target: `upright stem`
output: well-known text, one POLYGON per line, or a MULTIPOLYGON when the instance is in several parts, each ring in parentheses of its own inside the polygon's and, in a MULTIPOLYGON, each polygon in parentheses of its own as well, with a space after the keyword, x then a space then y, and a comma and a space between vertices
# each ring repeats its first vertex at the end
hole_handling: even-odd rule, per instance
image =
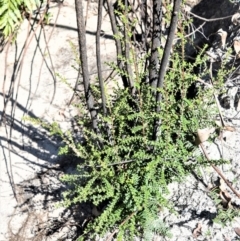
MULTIPOLYGON (((131 66, 129 62, 130 62, 130 55, 129 38, 128 31, 130 31, 128 20, 127 21, 124 25, 124 34, 125 52, 125 56, 126 62, 125 64, 129 81, 130 88, 132 89, 133 87, 133 75, 131 66)), ((127 18, 128 12, 128 0, 125 0, 124 6, 125 4, 124 14, 126 19, 129 19, 127 18)))
MULTIPOLYGON (((111 25, 114 36, 118 36, 119 32, 117 26, 116 20, 116 16, 114 12, 113 5, 111 0, 107 0, 107 2, 109 14, 111 25)), ((122 46, 121 41, 117 38, 115 38, 116 47, 117 51, 117 60, 119 69, 123 69, 124 67, 123 61, 118 58, 123 56, 122 51, 122 46)), ((125 74, 121 75, 121 76, 123 83, 123 84, 125 88, 129 87, 129 83, 127 78, 125 74)))
MULTIPOLYGON (((178 15, 180 8, 181 0, 175 0, 174 2, 174 6, 172 14, 171 23, 169 32, 166 44, 164 50, 163 56, 160 67, 159 72, 158 80, 157 84, 157 88, 162 88, 164 83, 164 79, 166 71, 167 66, 169 62, 170 55, 172 47, 178 20, 178 15)), ((161 119, 156 118, 154 125, 153 135, 153 139, 156 140, 158 137, 159 131, 159 127, 161 123, 161 119)), ((157 91, 156 100, 157 107, 156 108, 156 113, 160 113, 160 103, 162 99, 162 97, 161 92, 157 91)))
POLYGON ((161 29, 162 11, 161 4, 162 4, 161 0, 153 0, 153 29, 152 40, 151 53, 149 71, 149 78, 150 84, 155 90, 157 86, 158 74, 158 73, 160 62, 158 50, 159 46, 160 48, 161 40, 161 29))
POLYGON ((102 12, 103 0, 99 0, 98 5, 98 19, 96 37, 96 50, 97 66, 98 76, 101 93, 102 104, 103 110, 104 115, 106 116, 107 112, 106 107, 106 100, 104 86, 102 75, 101 60, 100 42, 100 38, 102 22, 102 12))
POLYGON ((78 37, 79 45, 80 57, 82 72, 84 88, 85 96, 88 108, 89 111, 91 116, 93 129, 97 132, 98 129, 97 124, 97 112, 94 107, 94 99, 91 91, 90 84, 90 78, 88 68, 87 54, 86 39, 85 23, 83 13, 83 9, 82 0, 75 0, 76 15, 77 19, 78 37))
MULTIPOLYGON (((178 14, 180 9, 180 5, 182 0, 175 0, 174 2, 174 6, 172 16, 169 34, 167 40, 164 50, 163 58, 162 59, 160 68, 159 73, 158 81, 157 86, 158 88, 162 88, 163 87, 164 79, 166 71, 167 66, 169 62, 170 55, 173 43, 175 33, 177 25, 178 18, 178 14)), ((157 94, 157 103, 159 103, 161 100, 161 94, 159 91, 157 94)), ((157 110, 158 113, 160 111, 160 107, 158 104, 157 110)))

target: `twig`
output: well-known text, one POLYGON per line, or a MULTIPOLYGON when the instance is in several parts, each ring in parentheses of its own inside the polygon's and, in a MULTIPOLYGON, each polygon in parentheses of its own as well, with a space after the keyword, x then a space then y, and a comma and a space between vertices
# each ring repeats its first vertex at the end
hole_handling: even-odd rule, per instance
POLYGON ((223 127, 226 126, 225 121, 224 121, 221 109, 219 101, 215 93, 212 95, 214 95, 216 103, 218 108, 219 114, 222 124, 223 127))
MULTIPOLYGON (((10 130, 10 139, 11 141, 13 127, 14 123, 14 118, 17 105, 17 101, 20 85, 22 77, 23 68, 26 55, 27 51, 29 48, 29 46, 36 32, 40 25, 41 27, 43 20, 44 22, 44 17, 47 12, 48 8, 46 7, 39 21, 35 30, 34 30, 32 35, 31 35, 29 30, 27 31, 27 35, 24 47, 23 48, 23 55, 21 61, 19 65, 19 71, 18 84, 17 82, 16 84, 17 80, 14 80, 14 84, 12 90, 12 97, 14 94, 15 84, 16 86, 16 91, 15 100, 13 97, 13 103, 11 112, 12 120, 10 130)), ((29 20, 28 28, 30 27, 30 23, 31 15, 30 15, 28 20, 29 20)), ((47 0, 47 6, 49 6, 49 4, 50 0, 47 0)))
POLYGON ((198 80, 197 78, 197 81, 205 85, 210 88, 214 88, 213 87, 212 85, 207 83, 203 80, 199 78, 198 80))
MULTIPOLYGON (((198 32, 198 30, 202 28, 206 23, 207 22, 205 22, 200 25, 200 26, 190 33, 184 36, 186 38, 188 38, 189 37, 197 32, 198 32)), ((182 39, 180 38, 175 38, 177 39, 173 39, 176 41, 182 39)))
MULTIPOLYGON (((225 177, 221 172, 218 167, 217 167, 213 164, 210 165, 213 167, 213 168, 224 181, 232 191, 236 194, 238 198, 240 198, 240 194, 237 190, 233 188, 231 184, 225 177)), ((210 161, 210 159, 207 153, 205 148, 204 147, 202 143, 200 143, 200 145, 204 153, 204 154, 208 161, 210 161)))
MULTIPOLYGON (((217 97, 215 93, 213 93, 217 106, 219 113, 219 114, 222 124, 223 127, 226 126, 221 110, 220 104, 217 97)), ((200 82, 210 88, 213 88, 213 85, 212 80, 211 82, 212 84, 209 84, 205 82, 205 81, 201 79, 197 79, 198 82, 200 82)))
MULTIPOLYGON (((123 164, 133 162, 137 160, 124 160, 126 161, 112 163, 107 165, 107 166, 111 166, 123 164)), ((90 165, 85 165, 81 168, 89 167, 93 167, 90 165)), ((96 165, 98 166, 93 166, 96 168, 103 167, 100 165, 96 165)))
MULTIPOLYGON (((38 46, 41 52, 42 56, 42 58, 39 71, 38 78, 35 90, 33 94, 32 99, 34 99, 37 93, 38 88, 40 83, 40 81, 42 74, 41 74, 44 61, 46 61, 45 57, 46 53, 47 50, 48 54, 52 68, 53 72, 52 77, 53 75, 54 87, 54 92, 51 100, 50 103, 51 105, 53 102, 56 91, 56 73, 52 59, 49 48, 48 46, 55 28, 57 23, 58 18, 60 13, 61 5, 59 5, 57 15, 52 29, 48 38, 47 40, 46 35, 44 28, 44 26, 43 22, 41 22, 41 26, 42 26, 45 43, 45 47, 43 52, 42 53, 40 45, 38 46)), ((32 104, 31 102, 28 109, 30 109, 32 104)), ((34 33, 36 36, 36 31, 34 33)), ((27 113, 28 115, 28 110, 27 113)))
MULTIPOLYGON (((134 212, 125 219, 119 226, 119 227, 124 225, 131 217, 132 219, 132 215, 133 216, 138 212, 136 211, 134 212)), ((112 234, 108 237, 106 241, 111 241, 113 237, 119 230, 120 229, 115 229, 112 234)))
POLYGON ((90 0, 87 0, 86 12, 85 19, 85 28, 87 24, 88 14, 89 6, 90 0))
POLYGON ((195 17, 204 21, 209 22, 218 21, 230 18, 232 18, 232 15, 231 15, 224 17, 219 18, 207 19, 197 15, 191 12, 189 12, 189 14, 195 17))
POLYGON ((7 98, 6 100, 5 88, 7 72, 7 64, 9 49, 11 44, 10 44, 13 38, 13 35, 15 34, 12 33, 7 42, 7 47, 5 57, 4 75, 4 76, 2 88, 3 98, 3 107, 2 114, 0 122, 0 127, 2 124, 2 123, 6 124, 6 109, 8 101, 10 98, 10 92, 7 98))
MULTIPOLYGON (((225 124, 221 110, 220 104, 216 94, 214 92, 213 94, 215 99, 218 109, 222 124, 223 127, 226 126, 225 124)), ((210 70, 209 68, 210 74, 210 79, 212 86, 214 86, 212 81, 213 77, 212 72, 212 60, 210 63, 210 70)))
MULTIPOLYGON (((129 41, 130 43, 129 32, 131 31, 130 28, 128 20, 125 25, 124 23, 124 48, 125 48, 124 52, 126 60, 125 63, 125 67, 127 72, 128 80, 130 87, 134 93, 133 73, 132 68, 130 64, 130 46, 129 41)), ((129 8, 128 4, 128 0, 124 0, 125 7, 124 10, 124 15, 126 19, 127 17, 128 11, 127 9, 129 8)))
MULTIPOLYGON (((109 15, 112 31, 114 36, 118 36, 119 34, 119 32, 116 21, 116 15, 114 12, 114 10, 112 0, 107 0, 107 3, 109 15)), ((122 44, 119 38, 114 38, 116 46, 117 54, 117 56, 122 56, 123 54, 122 50, 123 48, 122 44)), ((127 88, 129 87, 129 83, 127 78, 124 74, 120 74, 123 82, 124 87, 127 88)), ((122 60, 118 57, 117 60, 117 64, 119 68, 120 69, 124 69, 124 64, 122 60)))
MULTIPOLYGON (((53 72, 53 76, 54 86, 53 95, 51 99, 50 104, 52 104, 54 100, 56 92, 56 73, 55 69, 50 52, 49 47, 49 43, 51 39, 53 33, 56 27, 57 21, 60 14, 60 10, 62 9, 62 5, 60 4, 58 7, 58 11, 56 17, 53 27, 48 37, 48 39, 46 39, 46 35, 44 27, 44 24, 42 23, 43 32, 46 45, 44 51, 44 55, 47 50, 49 58, 52 68, 53 72)), ((41 75, 40 72, 39 75, 41 75)), ((35 93, 36 95, 36 92, 35 93)))

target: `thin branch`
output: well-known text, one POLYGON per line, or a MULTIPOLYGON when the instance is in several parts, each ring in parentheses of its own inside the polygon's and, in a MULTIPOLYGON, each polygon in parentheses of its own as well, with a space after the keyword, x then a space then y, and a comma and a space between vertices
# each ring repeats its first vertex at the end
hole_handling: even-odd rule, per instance
POLYGON ((44 29, 44 24, 42 24, 43 32, 44 37, 46 45, 44 50, 44 54, 47 50, 49 58, 51 65, 53 73, 54 88, 52 97, 50 103, 51 105, 53 102, 55 97, 56 91, 57 86, 56 85, 57 80, 56 75, 56 73, 52 58, 51 53, 50 55, 49 43, 52 37, 54 31, 56 27, 57 21, 59 17, 61 9, 62 9, 62 4, 59 4, 58 7, 58 11, 55 20, 54 24, 48 37, 48 40, 46 37, 46 33, 44 29))
POLYGON ((90 0, 87 0, 86 12, 85 19, 85 28, 87 24, 88 14, 89 6, 90 0))
MULTIPOLYGON (((219 114, 222 124, 223 127, 226 126, 222 113, 220 104, 216 94, 214 93, 213 92, 214 99, 215 97, 215 102, 216 102, 219 113, 219 114)), ((206 83, 205 81, 201 79, 197 79, 197 81, 205 85, 210 88, 214 88, 213 83, 211 84, 206 83)))
MULTIPOLYGON (((213 164, 210 165, 213 167, 213 168, 224 181, 233 192, 234 193, 236 194, 238 198, 240 198, 240 194, 237 190, 233 188, 231 184, 225 177, 221 172, 220 169, 213 164)), ((202 151, 203 149, 204 154, 206 157, 209 162, 210 160, 210 159, 207 153, 205 148, 201 142, 200 144, 202 151)))
MULTIPOLYGON (((52 78, 53 76, 54 86, 54 92, 52 98, 50 102, 50 104, 52 104, 55 96, 56 90, 56 73, 52 59, 49 48, 49 43, 51 39, 53 33, 56 27, 57 21, 60 13, 61 7, 61 3, 58 7, 58 10, 53 27, 47 39, 45 30, 44 29, 44 25, 42 21, 41 23, 43 31, 43 34, 45 42, 45 46, 44 50, 42 54, 42 59, 39 70, 38 78, 37 83, 32 99, 34 99, 36 95, 39 86, 41 75, 42 77, 42 70, 44 61, 46 61, 45 57, 47 52, 48 52, 49 60, 50 58, 51 67, 53 71, 52 78)), ((39 44, 39 48, 41 52, 41 48, 39 44)), ((36 36, 36 31, 35 34, 36 36)), ((29 108, 30 110, 30 107, 29 108)))
MULTIPOLYGON (((225 124, 221 110, 221 107, 218 99, 216 94, 214 93, 213 93, 218 109, 222 124, 223 127, 227 125, 225 124)), ((212 60, 210 63, 209 73, 210 72, 211 83, 214 88, 214 86, 212 80, 213 79, 212 68, 212 60)))
MULTIPOLYGON (((44 19, 44 14, 46 13, 47 9, 45 9, 41 17, 38 22, 36 27, 32 35, 28 33, 30 32, 28 29, 27 34, 27 35, 23 48, 23 56, 19 64, 15 62, 14 65, 14 70, 17 70, 18 68, 19 74, 17 88, 16 86, 17 78, 14 73, 12 77, 12 81, 13 87, 10 88, 8 92, 8 97, 7 95, 6 101, 4 98, 4 107, 2 113, 1 124, 3 120, 4 120, 6 112, 6 108, 9 100, 10 100, 11 96, 13 96, 15 88, 17 89, 16 94, 15 101, 13 97, 12 103, 13 103, 12 112, 13 114, 16 107, 16 103, 18 94, 18 90, 20 86, 20 84, 22 72, 23 65, 25 58, 26 53, 29 48, 29 46, 36 32, 44 19)), ((5 80, 4 78, 3 86, 3 91, 4 97, 5 99, 5 80)), ((28 27, 30 27, 30 23, 31 15, 29 17, 29 23, 28 27)), ((8 41, 11 41, 13 35, 12 35, 8 41)), ((14 116, 12 116, 12 123, 14 120, 14 116)), ((48 0, 47 4, 48 4, 50 0, 48 0)), ((6 78, 6 74, 3 77, 6 78)), ((5 61, 6 63, 6 58, 5 61)))
MULTIPOLYGON (((205 22, 200 25, 200 26, 190 33, 184 36, 186 38, 188 38, 189 37, 197 32, 198 32, 198 30, 202 28, 206 23, 207 22, 205 22)), ((182 39, 180 38, 175 38, 177 39, 173 39, 176 41, 182 39)))
MULTIPOLYGON (((112 163, 107 165, 107 167, 111 166, 120 165, 132 162, 137 161, 135 160, 126 160, 124 161, 112 163)), ((93 167, 93 166, 89 165, 85 165, 80 168, 93 167)), ((94 168, 98 168, 103 167, 101 165, 97 165, 96 167, 95 165, 94 168)))
MULTIPOLYGON (((119 34, 119 33, 116 22, 116 14, 114 12, 113 5, 111 0, 107 0, 107 2, 109 14, 111 25, 111 26, 114 36, 118 36, 119 34)), ((118 59, 123 55, 122 52, 122 45, 120 39, 115 37, 115 39, 114 37, 116 45, 117 53, 117 61, 119 69, 123 69, 124 65, 122 60, 118 59)), ((124 75, 121 75, 122 80, 125 88, 129 87, 129 85, 127 77, 123 74, 124 75)))
MULTIPOLYGON (((136 211, 134 212, 125 219, 119 226, 122 226, 130 219, 138 212, 136 211)), ((111 234, 107 239, 106 241, 111 241, 115 234, 118 233, 119 229, 115 229, 113 233, 111 233, 111 234)))
MULTIPOLYGON (((103 0, 99 0, 98 5, 98 20, 97 24, 96 41, 96 51, 97 67, 98 77, 101 93, 102 106, 103 110, 103 115, 106 116, 107 116, 107 112, 106 97, 104 86, 104 81, 102 75, 101 58, 100 39, 102 23, 102 16, 103 0)), ((111 141, 111 133, 108 125, 105 122, 105 125, 109 140, 111 141)))
POLYGON ((5 61, 4 68, 4 75, 2 88, 3 98, 3 107, 0 123, 0 127, 2 124, 2 123, 6 124, 6 107, 7 103, 10 98, 11 97, 7 97, 7 101, 6 98, 5 88, 7 73, 7 62, 9 55, 8 56, 10 45, 11 47, 11 42, 13 38, 14 34, 12 33, 9 38, 7 42, 7 45, 5 57, 4 63, 5 61))
POLYGON ((224 20, 225 19, 232 18, 233 15, 231 15, 224 17, 219 18, 207 19, 203 17, 197 15, 191 12, 188 13, 193 16, 194 16, 194 17, 202 20, 206 22, 210 22, 224 20))
MULTIPOLYGON (((129 40, 130 42, 129 35, 129 30, 130 32, 128 20, 126 24, 124 24, 124 40, 125 50, 124 50, 126 62, 125 60, 125 66, 126 68, 129 81, 128 80, 131 89, 132 89, 134 85, 133 84, 133 75, 131 66, 129 62, 130 62, 130 53, 129 40)), ((124 14, 126 19, 129 19, 127 18, 128 12, 128 0, 125 0, 125 5, 124 14)))
POLYGON ((13 98, 12 107, 11 113, 12 121, 10 129, 10 140, 11 140, 14 122, 15 111, 17 106, 17 101, 20 85, 22 77, 23 68, 26 55, 27 51, 32 40, 35 35, 38 28, 38 27, 42 26, 42 22, 44 21, 44 17, 48 10, 48 8, 50 0, 48 0, 47 3, 47 5, 37 25, 37 26, 32 35, 31 35, 29 30, 30 26, 30 24, 31 14, 29 17, 28 22, 29 20, 27 35, 26 40, 23 51, 23 56, 19 65, 19 73, 18 82, 14 80, 14 84, 12 90, 12 94, 14 94, 15 85, 16 83, 16 91, 15 98, 13 98))

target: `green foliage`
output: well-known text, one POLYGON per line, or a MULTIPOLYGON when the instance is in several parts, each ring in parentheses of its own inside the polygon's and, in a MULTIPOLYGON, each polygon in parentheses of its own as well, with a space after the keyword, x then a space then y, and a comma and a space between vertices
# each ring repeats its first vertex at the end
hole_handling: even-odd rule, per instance
POLYGON ((216 223, 217 223, 223 226, 223 227, 230 223, 237 217, 239 217, 240 212, 239 209, 229 208, 228 209, 218 208, 218 212, 216 217, 215 217, 213 221, 216 223))
MULTIPOLYGON (((195 68, 207 63, 202 50, 194 63, 186 62, 184 54, 185 39, 180 33, 181 42, 175 46, 164 81, 164 87, 160 89, 152 89, 145 79, 149 72, 143 73, 142 67, 148 60, 149 55, 136 59, 135 49, 130 45, 130 57, 118 56, 118 59, 129 65, 134 69, 133 82, 136 89, 134 93, 127 89, 115 88, 111 94, 107 94, 107 116, 102 113, 100 101, 95 103, 98 111, 98 133, 92 130, 89 114, 84 104, 80 112, 84 114, 79 117, 78 123, 83 135, 83 140, 75 140, 70 133, 63 133, 56 124, 50 126, 48 130, 61 136, 66 143, 65 147, 61 148, 59 154, 73 153, 85 161, 78 165, 76 173, 63 176, 62 181, 69 183, 69 190, 64 193, 64 205, 69 206, 83 202, 90 202, 98 208, 100 215, 94 219, 90 219, 79 240, 94 240, 98 236, 105 236, 108 232, 115 233, 117 240, 132 240, 136 235, 146 240, 152 240, 154 234, 165 236, 170 236, 168 229, 159 217, 159 213, 165 208, 172 209, 172 205, 167 198, 168 192, 168 184, 174 181, 183 181, 187 174, 200 165, 210 165, 212 161, 204 161, 201 155, 196 162, 188 162, 196 155, 195 134, 199 128, 204 128, 214 125, 215 118, 217 111, 213 96, 214 91, 218 91, 221 85, 209 89, 199 86, 197 94, 189 98, 189 90, 191 86, 196 84, 197 80, 203 76, 195 74, 195 68), (157 140, 153 139, 154 128, 156 120, 160 120, 159 133, 157 140), (162 101, 157 103, 154 94, 157 90, 162 96, 162 101), (160 104, 160 113, 156 112, 157 104, 160 104)), ((117 13, 128 33, 133 25, 128 22, 128 18, 119 11, 117 13)), ((120 69, 117 65, 109 64, 119 74, 130 77, 128 72, 124 68, 120 69)), ((90 86, 96 100, 100 98, 99 86, 90 86)), ((123 37, 120 33, 118 37, 124 44, 129 43, 131 35, 127 33, 128 39, 124 41, 123 37)), ((120 10, 127 12, 124 8, 120 4, 120 10)), ((160 57, 163 50, 159 49, 160 57)))
POLYGON ((22 21, 22 17, 21 15, 20 8, 23 2, 22 0, 17 0, 19 1, 13 0, 1 0, 0 3, 0 28, 5 36, 9 36, 15 30, 16 26, 16 24, 22 21))
MULTIPOLYGON (((100 209, 102 215, 89 222, 82 236, 83 241, 89 235, 92 239, 98 235, 103 236, 110 231, 118 230, 117 235, 118 240, 129 240, 137 235, 147 240, 151 240, 153 233, 157 233, 166 236, 170 235, 167 229, 157 217, 163 208, 171 208, 171 204, 166 198, 168 191, 168 183, 176 180, 181 182, 188 173, 201 163, 202 167, 210 162, 203 162, 203 158, 189 165, 189 159, 196 153, 195 140, 195 133, 198 128, 213 125, 213 114, 216 113, 216 108, 209 115, 209 102, 212 106, 212 90, 199 89, 198 95, 194 99, 189 99, 187 90, 196 80, 193 70, 196 65, 185 62, 177 53, 172 56, 172 69, 166 73, 164 89, 160 89, 163 97, 161 104, 161 112, 157 115, 155 111, 156 106, 151 89, 147 84, 142 84, 137 94, 132 96, 127 89, 116 89, 113 95, 107 99, 109 115, 105 117, 100 113, 98 117, 100 136, 94 133, 85 123, 84 118, 80 117, 79 125, 83 131, 85 143, 81 145, 71 140, 71 144, 77 152, 73 150, 77 155, 86 161, 78 167, 78 174, 64 176, 62 180, 67 182, 73 188, 64 193, 66 206, 87 201, 92 203, 100 209), (157 141, 152 140, 154 122, 157 117, 161 120, 160 135, 157 141), (202 106, 202 98, 209 100, 202 106)), ((68 146, 64 151, 72 148, 68 146)))
POLYGON ((223 227, 224 227, 233 221, 236 217, 239 217, 240 213, 240 211, 238 207, 234 207, 231 203, 231 201, 226 205, 227 204, 222 202, 224 201, 221 199, 219 194, 220 190, 219 188, 215 188, 210 192, 210 196, 212 199, 217 208, 217 214, 213 221, 214 222, 221 225, 223 227))
MULTIPOLYGON (((104 236, 109 232, 115 233, 117 240, 132 240, 136 235, 146 240, 152 240, 155 233, 164 236, 171 236, 163 221, 159 217, 159 213, 165 208, 173 209, 167 197, 168 193, 168 184, 173 181, 182 181, 188 173, 200 165, 202 166, 211 164, 199 156, 195 162, 188 161, 196 156, 195 135, 197 129, 212 126, 217 110, 214 100, 213 94, 217 87, 210 89, 199 87, 198 92, 194 97, 189 97, 189 88, 196 83, 197 79, 203 76, 196 75, 194 69, 200 65, 205 65, 204 48, 194 63, 186 62, 183 49, 186 41, 180 33, 181 42, 175 46, 164 81, 164 89, 157 89, 162 95, 162 100, 160 104, 160 113, 156 113, 156 100, 153 94, 156 90, 153 90, 145 80, 149 73, 143 73, 142 67, 148 60, 148 54, 138 59, 136 64, 136 53, 129 40, 132 35, 128 34, 128 43, 130 43, 130 59, 118 55, 118 59, 130 65, 134 70, 134 86, 137 91, 133 94, 127 89, 115 88, 111 94, 107 94, 107 104, 108 116, 102 115, 100 102, 96 103, 98 110, 98 125, 99 133, 95 133, 89 124, 91 120, 85 105, 80 112, 84 114, 79 117, 78 123, 83 135, 83 141, 75 140, 70 133, 61 133, 56 126, 50 128, 65 140, 66 146, 61 148, 59 154, 66 154, 71 151, 85 162, 78 165, 76 173, 63 176, 62 181, 67 182, 70 188, 64 194, 64 205, 69 206, 83 202, 90 202, 96 206, 100 212, 99 216, 89 221, 79 240, 93 239, 99 236, 104 236), (153 140, 154 126, 156 119, 160 120, 158 140, 153 140)), ((130 24, 122 12, 125 8, 120 4, 120 11, 116 12, 122 21, 122 26, 126 28, 128 33, 135 23, 130 24)), ((127 72, 114 64, 108 64, 119 74, 129 76, 127 72)), ((99 86, 90 86, 97 101, 100 97, 99 86)), ((124 43, 123 35, 119 34, 118 38, 124 43)), ((161 57, 162 50, 158 49, 161 57)))
POLYGON ((0 30, 4 35, 6 37, 10 36, 18 28, 24 17, 24 13, 32 13, 33 9, 35 9, 41 5, 41 2, 38 0, 0 0, 0 30))

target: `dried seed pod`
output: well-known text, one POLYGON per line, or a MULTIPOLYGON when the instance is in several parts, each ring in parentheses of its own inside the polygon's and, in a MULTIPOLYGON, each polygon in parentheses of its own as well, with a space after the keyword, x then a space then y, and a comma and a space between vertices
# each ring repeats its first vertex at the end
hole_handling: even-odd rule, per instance
POLYGON ((223 50, 225 48, 227 36, 227 32, 226 31, 225 32, 222 28, 218 30, 217 33, 219 36, 220 34, 221 40, 220 46, 223 50))
POLYGON ((233 44, 234 49, 237 55, 237 59, 238 58, 240 57, 240 42, 239 38, 235 38, 233 44))
POLYGON ((237 13, 233 15, 231 20, 234 25, 240 25, 240 13, 237 13))

